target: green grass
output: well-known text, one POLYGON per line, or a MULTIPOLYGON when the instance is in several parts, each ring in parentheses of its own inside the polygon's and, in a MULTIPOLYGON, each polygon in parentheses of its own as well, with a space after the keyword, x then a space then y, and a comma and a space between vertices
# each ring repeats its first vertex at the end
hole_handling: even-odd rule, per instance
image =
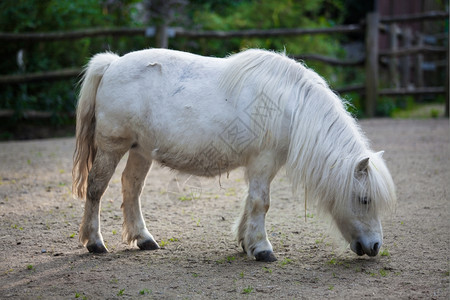
POLYGON ((81 294, 77 292, 75 292, 75 298, 80 298, 80 296, 82 300, 87 300, 87 296, 81 294))
POLYGON ((11 224, 11 228, 21 230, 21 232, 24 228, 20 226, 19 226, 16 224, 12 225, 11 224))
POLYGON ((444 104, 415 104, 405 109, 397 109, 392 112, 391 116, 394 118, 406 118, 423 119, 443 117, 445 109, 444 104))
POLYGON ((254 289, 253 287, 249 286, 248 287, 243 289, 243 293, 246 294, 250 294, 254 289))
POLYGON ((380 256, 385 256, 390 257, 390 253, 389 253, 388 249, 384 249, 380 251, 380 256))
POLYGON ((161 242, 159 244, 161 248, 163 248, 173 242, 175 242, 180 241, 176 238, 169 238, 167 241, 163 240, 161 240, 161 242))
POLYGON ((143 289, 139 291, 139 294, 142 295, 151 294, 151 290, 147 289, 143 289))
POLYGON ((383 277, 386 277, 389 273, 389 271, 383 268, 379 270, 379 274, 383 277))
POLYGON ((161 248, 163 248, 168 245, 170 244, 170 242, 162 240, 161 240, 159 244, 161 248))
POLYGON ((118 293, 117 292, 117 296, 123 296, 125 289, 120 289, 118 293))
POLYGON ((292 259, 286 258, 284 258, 280 263, 281 266, 285 266, 293 262, 292 259))

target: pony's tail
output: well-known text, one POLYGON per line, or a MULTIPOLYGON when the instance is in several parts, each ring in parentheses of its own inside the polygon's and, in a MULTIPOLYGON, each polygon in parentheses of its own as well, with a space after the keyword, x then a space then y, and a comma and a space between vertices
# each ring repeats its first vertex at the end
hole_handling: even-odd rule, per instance
POLYGON ((84 200, 86 195, 88 174, 93 164, 96 155, 97 149, 95 142, 95 130, 96 126, 95 109, 97 90, 104 73, 112 62, 118 58, 117 54, 109 53, 102 53, 94 56, 89 62, 85 68, 83 76, 76 114, 76 145, 73 160, 72 176, 73 176, 72 192, 74 196, 84 200))

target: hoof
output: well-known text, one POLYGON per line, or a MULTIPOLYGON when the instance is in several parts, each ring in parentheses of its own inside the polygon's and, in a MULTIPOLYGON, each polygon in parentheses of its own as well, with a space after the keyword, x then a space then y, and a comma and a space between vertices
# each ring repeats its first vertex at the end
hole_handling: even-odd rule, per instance
POLYGON ((108 252, 107 248, 102 244, 101 243, 97 243, 95 244, 87 245, 86 247, 90 253, 98 253, 96 254, 106 253, 108 252))
POLYGON ((147 240, 141 243, 138 243, 137 246, 142 250, 155 250, 160 249, 160 247, 155 241, 150 239, 151 240, 147 240))
POLYGON ((272 262, 277 261, 277 259, 272 251, 263 251, 261 252, 260 252, 255 255, 256 261, 268 262, 272 262))

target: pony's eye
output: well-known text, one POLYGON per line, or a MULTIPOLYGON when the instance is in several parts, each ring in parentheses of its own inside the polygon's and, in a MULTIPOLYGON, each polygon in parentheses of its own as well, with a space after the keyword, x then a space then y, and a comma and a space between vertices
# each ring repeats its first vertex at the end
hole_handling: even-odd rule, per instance
POLYGON ((366 205, 370 203, 370 199, 368 197, 364 196, 365 197, 359 197, 359 200, 360 204, 366 205))

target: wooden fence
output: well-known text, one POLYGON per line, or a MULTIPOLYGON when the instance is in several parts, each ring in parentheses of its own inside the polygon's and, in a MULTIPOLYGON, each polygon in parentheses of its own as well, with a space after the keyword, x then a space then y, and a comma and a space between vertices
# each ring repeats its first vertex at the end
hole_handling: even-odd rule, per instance
MULTIPOLYGON (((0 43, 11 42, 34 42, 41 41, 74 40, 88 37, 111 36, 131 36, 135 35, 149 37, 158 36, 159 46, 167 45, 170 38, 181 37, 192 39, 206 38, 213 39, 227 39, 237 37, 252 37, 259 38, 324 34, 332 34, 365 33, 365 58, 361 60, 347 61, 314 54, 296 55, 295 59, 314 60, 337 66, 361 66, 365 68, 365 84, 349 86, 335 89, 338 93, 345 93, 355 91, 364 95, 365 101, 364 105, 365 113, 368 117, 374 117, 376 104, 378 96, 394 96, 436 94, 446 94, 446 116, 448 116, 448 38, 446 47, 430 46, 420 42, 413 46, 405 41, 400 49, 396 40, 399 36, 405 40, 412 40, 410 34, 398 31, 397 23, 415 21, 436 20, 448 18, 448 12, 430 12, 418 14, 387 17, 380 18, 378 13, 372 12, 367 15, 363 24, 337 26, 330 28, 303 29, 305 28, 228 31, 196 31, 179 28, 156 28, 152 27, 144 28, 117 28, 101 29, 97 28, 64 32, 36 33, 0 33, 0 43), (403 81, 400 85, 398 67, 398 59, 412 55, 420 56, 425 53, 447 53, 446 65, 447 69, 446 73, 447 77, 445 86, 431 87, 426 87, 420 84, 413 88, 407 86, 409 70, 402 64, 404 70, 401 74, 403 81), (393 78, 394 86, 388 89, 379 89, 379 62, 386 58, 389 66, 390 78, 393 78), (378 39, 380 31, 388 33, 391 38, 391 48, 386 51, 379 51, 378 39)), ((80 74, 81 68, 70 68, 61 70, 28 74, 8 75, 0 76, 0 85, 11 84, 19 84, 42 81, 61 80, 75 77, 80 74)), ((40 117, 44 118, 51 114, 35 112, 29 112, 28 116, 40 117)), ((12 116, 14 111, 0 111, 0 116, 12 116)), ((422 61, 418 58, 415 63, 423 63, 423 56, 422 61)), ((409 58, 404 61, 410 62, 409 58)))

